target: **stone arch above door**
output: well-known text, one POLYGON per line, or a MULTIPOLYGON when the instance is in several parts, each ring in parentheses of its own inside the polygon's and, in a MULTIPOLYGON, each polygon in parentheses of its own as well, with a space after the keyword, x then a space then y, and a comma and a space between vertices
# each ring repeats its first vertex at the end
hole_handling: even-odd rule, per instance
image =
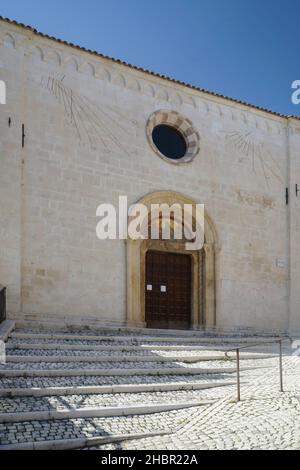
MULTIPOLYGON (((164 240, 139 240, 127 239, 127 325, 133 327, 145 327, 145 255, 148 250, 156 250, 169 252, 190 254, 192 258, 192 276, 193 280, 192 295, 192 319, 191 324, 193 329, 204 327, 212 327, 216 325, 216 247, 218 246, 216 230, 209 216, 205 210, 205 222, 204 231, 205 241, 202 250, 194 251, 189 251, 185 250, 183 244, 164 240)), ((146 206, 149 212, 152 204, 161 204, 165 203, 170 206, 177 203, 183 207, 185 203, 194 205, 198 202, 180 193, 168 191, 161 191, 159 192, 151 193, 145 196, 137 202, 146 206)))

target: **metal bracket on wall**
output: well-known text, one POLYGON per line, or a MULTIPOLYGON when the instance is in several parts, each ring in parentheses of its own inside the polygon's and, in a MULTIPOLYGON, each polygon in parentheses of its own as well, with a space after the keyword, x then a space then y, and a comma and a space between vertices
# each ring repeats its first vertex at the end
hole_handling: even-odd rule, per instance
POLYGON ((22 148, 24 148, 25 144, 25 127, 23 123, 22 125, 22 148))
POLYGON ((290 189, 286 188, 286 205, 290 204, 289 203, 289 190, 290 189))

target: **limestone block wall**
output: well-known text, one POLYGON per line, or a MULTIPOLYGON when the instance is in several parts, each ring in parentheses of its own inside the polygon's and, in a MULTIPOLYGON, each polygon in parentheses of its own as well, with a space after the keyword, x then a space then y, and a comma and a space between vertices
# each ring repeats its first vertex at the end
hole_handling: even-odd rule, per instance
MULTIPOLYGON (((1 199, 0 262, 0 282, 8 286, 9 313, 12 318, 71 322, 76 319, 84 324, 93 321, 126 324, 126 241, 101 241, 96 238, 96 207, 105 201, 117 205, 119 195, 127 195, 131 204, 149 193, 162 190, 177 191, 204 204, 219 236, 216 260, 217 326, 283 330, 289 327, 289 299, 297 305, 299 299, 290 293, 295 287, 290 281, 290 207, 286 205, 285 192, 290 176, 286 119, 159 78, 37 35, 32 31, 0 21, 0 77, 8 83, 8 104, 1 108, 0 131, 0 195, 1 199), (147 140, 146 125, 151 113, 161 109, 174 110, 191 120, 200 137, 200 151, 194 160, 184 165, 175 165, 161 159, 154 153, 147 140), (21 148, 21 124, 25 126, 25 147, 21 148), (9 115, 13 121, 9 129, 7 122, 9 115)), ((296 262, 291 271, 297 280, 300 275, 300 267, 296 262)), ((291 143, 293 157, 297 152, 299 135, 291 143)))
POLYGON ((300 155, 299 151, 300 147, 300 128, 299 121, 290 119, 288 132, 289 132, 288 148, 289 160, 290 182, 290 202, 289 213, 290 235, 289 245, 290 253, 290 300, 289 304, 290 316, 290 322, 289 327, 291 331, 296 331, 300 332, 300 242, 300 191, 297 195, 297 189, 300 188, 300 155))
POLYGON ((16 50, 16 37, 1 29, 0 75, 7 85, 7 105, 0 105, 0 280, 1 284, 8 286, 7 305, 8 310, 13 313, 20 312, 21 304, 21 279, 20 274, 21 252, 21 216, 22 158, 20 149, 21 139, 22 113, 24 107, 23 84, 24 79, 22 70, 23 64, 23 50, 16 50))

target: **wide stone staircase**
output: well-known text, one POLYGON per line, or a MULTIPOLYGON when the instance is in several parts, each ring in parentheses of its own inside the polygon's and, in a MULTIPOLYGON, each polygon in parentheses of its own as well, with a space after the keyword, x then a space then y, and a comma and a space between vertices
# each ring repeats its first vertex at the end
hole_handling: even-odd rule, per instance
POLYGON ((0 366, 0 449, 56 449, 97 448, 105 444, 174 433, 192 418, 195 411, 204 410, 225 397, 235 399, 236 383, 236 366, 234 353, 229 353, 230 361, 225 355, 226 351, 237 346, 258 343, 252 352, 246 351, 241 353, 241 375, 243 383, 247 383, 256 374, 267 368, 274 366, 274 349, 262 344, 267 338, 208 336, 199 332, 176 332, 143 330, 105 329, 94 331, 16 328, 10 333, 6 343, 6 363, 0 366))

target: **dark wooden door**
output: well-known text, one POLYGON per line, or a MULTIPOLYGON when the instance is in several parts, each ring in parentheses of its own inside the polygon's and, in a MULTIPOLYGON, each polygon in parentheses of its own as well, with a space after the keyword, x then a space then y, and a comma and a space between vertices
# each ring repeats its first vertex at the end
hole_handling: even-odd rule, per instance
POLYGON ((147 327, 154 328, 162 328, 189 329, 191 322, 191 257, 187 255, 155 251, 148 251, 146 254, 146 274, 145 297, 145 303, 146 321, 147 327))

